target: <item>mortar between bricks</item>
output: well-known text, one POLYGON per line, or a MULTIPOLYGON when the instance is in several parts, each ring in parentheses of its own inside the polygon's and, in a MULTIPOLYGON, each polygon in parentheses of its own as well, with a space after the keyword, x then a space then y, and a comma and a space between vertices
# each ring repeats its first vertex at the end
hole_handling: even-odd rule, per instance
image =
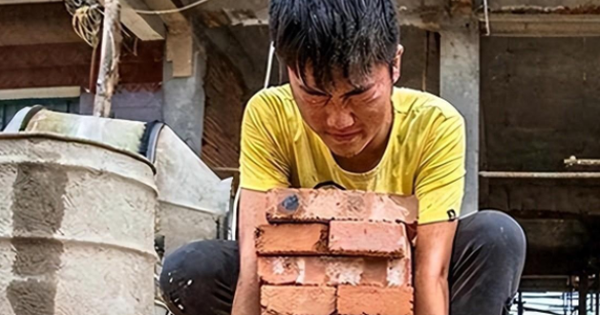
POLYGON ((402 196, 381 194, 372 192, 331 190, 297 189, 275 189, 267 192, 267 220, 271 223, 283 222, 288 223, 296 222, 311 223, 326 223, 332 220, 385 222, 394 223, 404 223, 411 226, 417 222, 418 200, 413 196, 402 196))

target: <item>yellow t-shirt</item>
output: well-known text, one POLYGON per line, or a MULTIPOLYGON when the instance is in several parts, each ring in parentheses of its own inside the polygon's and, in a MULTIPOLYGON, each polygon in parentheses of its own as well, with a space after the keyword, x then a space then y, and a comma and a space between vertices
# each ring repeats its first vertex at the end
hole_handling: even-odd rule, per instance
POLYGON ((378 166, 365 173, 354 173, 343 170, 336 162, 330 151, 316 133, 305 124, 295 103, 289 85, 261 90, 249 102, 246 108, 242 125, 240 167, 242 188, 259 191, 282 187, 311 188, 332 184, 347 189, 406 195, 416 195, 419 201, 419 224, 452 220, 459 215, 464 190, 465 160, 465 130, 463 118, 452 105, 438 97, 427 93, 404 88, 395 88, 392 97, 395 117, 388 146, 378 166))

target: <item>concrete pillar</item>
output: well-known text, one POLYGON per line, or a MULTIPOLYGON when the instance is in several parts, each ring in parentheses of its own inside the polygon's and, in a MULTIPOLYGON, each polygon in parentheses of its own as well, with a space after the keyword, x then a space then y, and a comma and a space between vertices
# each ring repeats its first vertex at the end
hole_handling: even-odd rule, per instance
POLYGON ((466 164, 467 173, 466 178, 465 194, 462 211, 463 216, 478 210, 478 176, 479 144, 479 117, 480 95, 480 37, 477 22, 467 20, 462 22, 458 22, 451 28, 441 31, 440 64, 440 81, 441 97, 453 104, 465 118, 466 124, 467 147, 466 164))
POLYGON ((163 73, 163 89, 164 101, 162 109, 162 114, 164 122, 172 128, 179 137, 183 139, 191 149, 199 155, 201 154, 205 102, 204 79, 206 72, 206 55, 203 48, 194 40, 192 64, 193 69, 191 77, 173 77, 173 66, 171 62, 165 61, 163 73))

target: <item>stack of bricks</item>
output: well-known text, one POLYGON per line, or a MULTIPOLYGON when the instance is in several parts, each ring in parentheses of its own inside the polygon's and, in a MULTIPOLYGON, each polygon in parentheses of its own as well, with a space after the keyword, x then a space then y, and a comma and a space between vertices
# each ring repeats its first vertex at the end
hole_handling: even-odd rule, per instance
POLYGON ((261 303, 263 315, 413 315, 413 293, 411 275, 411 235, 409 227, 416 222, 415 216, 417 205, 416 198, 397 197, 365 192, 330 190, 305 190, 283 189, 269 192, 267 210, 268 225, 260 226, 256 232, 256 246, 258 257, 258 271, 261 284, 261 303))

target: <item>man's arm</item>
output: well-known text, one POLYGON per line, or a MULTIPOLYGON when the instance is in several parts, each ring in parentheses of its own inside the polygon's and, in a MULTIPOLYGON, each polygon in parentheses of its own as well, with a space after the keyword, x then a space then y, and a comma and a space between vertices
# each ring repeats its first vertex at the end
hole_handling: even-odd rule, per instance
POLYGON ((232 315, 260 315, 260 300, 259 283, 257 275, 257 259, 255 250, 254 235, 256 228, 260 225, 267 224, 266 217, 266 191, 275 188, 289 187, 289 164, 286 157, 284 136, 281 127, 281 115, 277 113, 279 100, 264 90, 253 97, 248 103, 245 110, 241 130, 240 171, 240 185, 242 189, 239 210, 239 230, 240 272, 232 310, 232 315))
POLYGON ((256 315, 260 314, 260 303, 259 280, 257 274, 257 258, 254 239, 254 233, 257 227, 267 223, 265 214, 266 204, 266 193, 242 189, 240 202, 239 223, 240 272, 233 304, 232 315, 256 315))
MULTIPOLYGON (((448 115, 439 115, 430 121, 429 137, 423 154, 419 171, 416 180, 416 193, 419 200, 419 225, 417 229, 417 234, 415 256, 415 315, 447 315, 449 311, 450 300, 448 282, 448 277, 454 237, 456 232, 457 224, 456 218, 460 213, 464 191, 465 138, 464 127, 464 120, 457 113, 448 115)), ((435 117, 435 112, 431 115, 435 117)))
POLYGON ((449 308, 449 296, 448 277, 453 241, 457 225, 457 221, 420 225, 417 229, 417 237, 415 255, 415 315, 443 315, 448 314, 449 308))

